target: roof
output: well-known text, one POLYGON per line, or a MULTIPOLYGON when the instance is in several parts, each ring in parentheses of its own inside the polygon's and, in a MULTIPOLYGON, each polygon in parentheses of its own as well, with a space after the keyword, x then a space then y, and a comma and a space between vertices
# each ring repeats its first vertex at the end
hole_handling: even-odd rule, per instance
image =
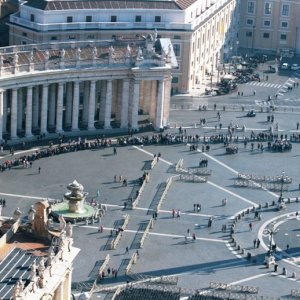
POLYGON ((142 0, 138 1, 134 0, 76 0, 73 1, 69 0, 56 0, 52 1, 38 0, 30 0, 23 5, 46 11, 59 10, 94 9, 154 9, 167 10, 171 9, 176 10, 183 10, 198 0, 188 0, 166 1, 152 1, 142 0))

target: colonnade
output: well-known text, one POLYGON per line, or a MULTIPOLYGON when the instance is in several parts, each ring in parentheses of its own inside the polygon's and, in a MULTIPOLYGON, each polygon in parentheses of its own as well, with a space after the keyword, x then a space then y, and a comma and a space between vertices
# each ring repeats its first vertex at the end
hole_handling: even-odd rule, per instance
POLYGON ((0 140, 7 135, 11 141, 23 137, 29 138, 36 134, 47 134, 51 132, 62 133, 66 131, 95 130, 95 124, 100 128, 108 129, 112 127, 138 129, 139 112, 149 115, 149 120, 157 130, 168 123, 170 91, 171 83, 170 78, 145 80, 126 78, 124 79, 100 79, 64 81, 49 83, 34 84, 34 79, 31 85, 0 90, 0 140))

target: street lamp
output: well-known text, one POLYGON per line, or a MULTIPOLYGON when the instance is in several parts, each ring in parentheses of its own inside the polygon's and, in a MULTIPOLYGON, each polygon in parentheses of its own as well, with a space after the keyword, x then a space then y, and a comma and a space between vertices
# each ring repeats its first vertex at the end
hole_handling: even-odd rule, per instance
POLYGON ((236 44, 236 56, 238 56, 238 54, 239 42, 237 39, 236 44))
POLYGON ((280 179, 281 184, 280 191, 280 196, 278 201, 279 203, 283 202, 283 187, 284 183, 285 173, 286 172, 282 171, 281 180, 280 179))
POLYGON ((211 63, 211 88, 212 90, 213 82, 213 63, 211 63))
POLYGON ((270 264, 275 264, 275 258, 273 254, 273 236, 276 232, 274 224, 272 223, 267 230, 268 233, 270 237, 269 249, 265 258, 265 262, 267 266, 268 268, 270 264))

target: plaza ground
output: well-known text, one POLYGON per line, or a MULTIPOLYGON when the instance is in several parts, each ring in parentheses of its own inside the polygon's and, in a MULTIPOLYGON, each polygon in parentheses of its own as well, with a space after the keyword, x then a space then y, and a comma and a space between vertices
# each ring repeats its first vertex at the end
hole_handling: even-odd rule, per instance
MULTIPOLYGON (((86 225, 82 223, 74 226, 74 245, 82 249, 74 264, 73 283, 93 281, 96 277, 99 265, 104 259, 106 254, 110 254, 109 267, 119 270, 117 279, 107 277, 100 282, 101 287, 123 284, 128 280, 154 278, 163 275, 168 275, 177 279, 177 286, 187 289, 208 289, 211 282, 217 282, 258 287, 261 296, 284 297, 290 294, 292 289, 299 289, 297 257, 299 253, 298 220, 295 215, 300 205, 294 201, 283 211, 278 211, 273 207, 261 210, 261 220, 255 219, 252 212, 236 224, 236 237, 238 245, 246 251, 244 255, 231 243, 229 229, 225 232, 221 231, 222 225, 231 223, 234 216, 247 208, 278 200, 278 193, 267 190, 235 187, 234 182, 239 172, 267 176, 281 175, 282 171, 293 179, 288 192, 284 192, 284 197, 293 199, 299 196, 299 166, 300 144, 294 142, 292 151, 283 153, 257 150, 257 142, 255 142, 255 151, 251 151, 249 143, 245 149, 243 143, 238 143, 239 153, 234 155, 226 155, 223 143, 211 144, 210 151, 202 153, 202 141, 197 151, 191 151, 186 144, 130 146, 116 148, 119 154, 113 155, 113 148, 88 150, 59 155, 35 161, 32 168, 25 169, 21 167, 0 173, 0 198, 6 198, 7 207, 3 209, 3 214, 9 215, 18 207, 26 214, 31 204, 45 198, 61 199, 66 190, 66 186, 75 179, 83 185, 89 194, 88 199, 94 198, 107 206, 108 210, 102 221, 104 232, 98 233, 99 223, 86 225), (208 159, 208 169, 212 171, 206 183, 195 183, 180 181, 173 182, 158 212, 158 217, 149 233, 142 248, 139 248, 139 239, 151 217, 153 205, 159 196, 161 186, 169 177, 177 175, 174 166, 182 158, 184 168, 196 168, 202 159, 208 159), (267 251, 268 237, 264 230, 274 218, 280 222, 279 231, 273 238, 278 246, 278 256, 279 272, 273 273, 273 267, 266 269, 263 263, 267 251), (123 210, 123 204, 131 195, 137 179, 142 176, 144 171, 150 172, 150 179, 143 192, 138 207, 134 210, 123 210), (129 222, 115 251, 107 249, 107 244, 111 231, 126 213, 130 215, 129 222), (130 277, 125 276, 125 269, 130 258, 135 251, 139 250, 139 258, 136 264, 132 266, 130 277), (162 158, 152 170, 146 169, 154 154, 162 153, 162 158), (188 229, 196 235, 196 242, 185 243, 185 237, 188 229), (114 182, 114 175, 127 177, 129 183, 127 187, 118 182, 114 182), (253 250, 253 240, 257 238, 261 239, 261 247, 253 250), (172 209, 180 210, 181 214, 179 218, 172 218, 172 209), (194 204, 201 204, 201 212, 194 212, 194 204), (283 266, 288 270, 288 276, 281 276, 283 266), (213 218, 212 228, 207 227, 209 217, 213 218), (246 258, 247 251, 252 253, 251 261, 246 258), (227 198, 227 206, 222 206, 223 198, 227 198), (249 222, 253 222, 253 230, 249 231, 249 222), (296 273, 296 278, 291 278, 292 271, 296 273), (101 197, 96 197, 99 189, 101 197), (286 252, 287 242, 290 248, 286 252), (125 253, 128 246, 130 253, 125 253), (41 174, 37 173, 41 166, 41 174)), ((267 113, 258 113, 255 118, 245 118, 245 112, 221 111, 222 129, 215 131, 215 124, 219 124, 215 111, 175 110, 171 112, 171 124, 176 124, 178 128, 172 128, 163 133, 178 134, 179 125, 187 130, 187 135, 208 136, 227 132, 227 127, 230 122, 246 126, 246 132, 237 131, 238 137, 249 136, 251 131, 257 132, 268 132, 270 125, 267 121, 267 113), (200 128, 199 123, 200 118, 206 118, 206 124, 200 128)), ((300 115, 274 112, 275 120, 279 124, 280 134, 300 133, 296 128, 296 124, 300 119, 300 115)), ((5 152, 2 160, 10 159, 9 153, 5 152)), ((101 294, 95 294, 95 299, 102 298, 101 294)))

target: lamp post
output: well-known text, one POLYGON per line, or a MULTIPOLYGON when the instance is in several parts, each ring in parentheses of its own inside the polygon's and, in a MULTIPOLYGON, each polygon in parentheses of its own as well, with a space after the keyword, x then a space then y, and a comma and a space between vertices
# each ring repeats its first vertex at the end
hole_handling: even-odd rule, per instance
POLYGON ((211 63, 211 88, 212 90, 213 82, 213 63, 211 63))
POLYGON ((273 254, 273 235, 276 233, 274 224, 270 224, 269 228, 267 230, 268 233, 270 237, 269 236, 270 241, 269 245, 269 249, 265 258, 265 262, 268 268, 270 265, 271 264, 275 264, 275 258, 273 254))
POLYGON ((280 179, 281 184, 280 191, 280 196, 278 201, 280 204, 283 200, 283 189, 284 181, 285 173, 286 172, 282 171, 281 180, 280 179))
POLYGON ((238 54, 239 42, 237 39, 236 44, 236 56, 238 56, 238 54))
POLYGON ((252 52, 251 50, 252 54, 254 52, 254 48, 255 44, 254 46, 255 38, 255 27, 257 26, 253 25, 252 36, 252 52))

